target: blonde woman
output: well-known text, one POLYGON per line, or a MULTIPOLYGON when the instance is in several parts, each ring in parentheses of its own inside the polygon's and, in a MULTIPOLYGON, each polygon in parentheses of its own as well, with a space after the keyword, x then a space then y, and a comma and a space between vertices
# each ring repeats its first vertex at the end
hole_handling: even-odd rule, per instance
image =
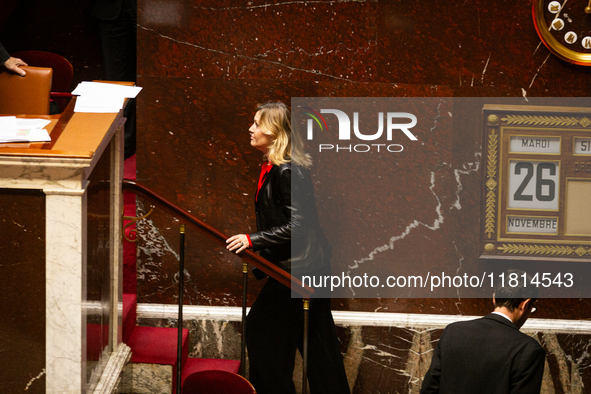
MULTIPOLYGON (((259 252, 261 256, 297 277, 301 275, 330 275, 330 247, 319 225, 311 180, 308 170, 312 160, 303 151, 301 142, 291 130, 291 115, 286 105, 280 102, 269 102, 258 107, 250 131, 250 145, 264 153, 264 162, 261 169, 255 201, 257 232, 249 234, 237 234, 227 240, 227 249, 239 253, 249 248, 259 252)), ((292 298, 291 289, 270 278, 266 278, 266 283, 251 308, 246 323, 246 341, 249 358, 249 378, 259 394, 295 394, 295 387, 292 379, 296 349, 302 351, 303 331, 303 311, 301 298, 292 298)), ((308 367, 308 379, 312 394, 346 394, 350 392, 330 307, 330 298, 326 297, 311 299, 309 320, 308 367)), ((267 277, 261 271, 254 269, 255 276, 260 279, 267 277)))

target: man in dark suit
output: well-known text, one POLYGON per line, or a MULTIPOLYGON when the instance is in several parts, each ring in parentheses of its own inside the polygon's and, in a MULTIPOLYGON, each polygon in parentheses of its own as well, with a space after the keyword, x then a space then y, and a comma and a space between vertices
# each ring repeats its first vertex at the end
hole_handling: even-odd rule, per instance
MULTIPOLYGON (((110 81, 123 81, 136 82, 136 52, 137 0, 96 0, 92 14, 98 21, 103 53, 103 58, 106 79, 110 81)), ((127 119, 125 126, 125 158, 134 155, 136 147, 136 104, 134 98, 125 108, 124 115, 127 119)))
POLYGON ((528 286, 523 286, 523 271, 511 271, 505 272, 505 279, 514 272, 520 280, 518 286, 512 287, 505 281, 505 287, 497 288, 493 297, 495 311, 482 318, 470 321, 453 323, 446 327, 434 351, 430 368, 425 376, 420 393, 424 394, 437 393, 450 393, 507 394, 511 393, 536 394, 540 393, 545 361, 545 351, 535 339, 518 331, 533 311, 538 290, 527 282, 528 286))

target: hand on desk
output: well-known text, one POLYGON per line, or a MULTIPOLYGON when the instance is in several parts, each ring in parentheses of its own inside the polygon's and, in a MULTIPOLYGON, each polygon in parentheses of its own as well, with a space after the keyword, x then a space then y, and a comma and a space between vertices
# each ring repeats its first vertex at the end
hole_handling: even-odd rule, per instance
POLYGON ((6 69, 10 71, 20 75, 20 76, 24 77, 26 74, 25 70, 18 68, 21 66, 27 66, 29 65, 19 58, 10 57, 3 65, 6 69))

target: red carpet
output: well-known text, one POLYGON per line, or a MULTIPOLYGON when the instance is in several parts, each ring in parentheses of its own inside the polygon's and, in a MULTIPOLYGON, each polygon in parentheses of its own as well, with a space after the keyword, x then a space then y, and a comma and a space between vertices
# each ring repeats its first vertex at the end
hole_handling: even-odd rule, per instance
POLYGON ((122 341, 128 345, 132 332, 134 331, 137 318, 137 313, 136 309, 137 305, 136 300, 137 298, 135 294, 127 293, 123 293, 122 298, 123 296, 122 303, 123 307, 122 320, 122 341))
MULTIPOLYGON (((137 285, 136 270, 136 243, 134 243, 124 240, 123 249, 123 293, 136 294, 137 285)), ((134 193, 124 193, 124 216, 136 217, 136 202, 134 193)), ((125 160, 124 166, 124 179, 136 180, 136 156, 134 155, 125 160)), ((135 225, 125 228, 125 233, 128 238, 133 239, 131 232, 136 230, 136 226, 135 225)), ((128 224, 131 221, 124 221, 124 225, 128 224)))
MULTIPOLYGON (((173 369, 173 388, 172 393, 176 393, 177 361, 178 328, 152 327, 147 327, 137 326, 134 330, 128 344, 132 350, 132 355, 131 362, 136 363, 142 363, 168 365, 172 365, 173 369)), ((188 354, 188 329, 182 329, 182 363, 185 364, 188 354)))

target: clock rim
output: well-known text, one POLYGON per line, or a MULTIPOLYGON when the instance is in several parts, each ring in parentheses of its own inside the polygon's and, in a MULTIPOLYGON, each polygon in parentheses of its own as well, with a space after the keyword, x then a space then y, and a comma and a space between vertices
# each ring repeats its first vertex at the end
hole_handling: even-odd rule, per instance
POLYGON ((586 54, 575 51, 565 46, 560 42, 549 32, 548 27, 544 18, 544 0, 532 0, 532 13, 534 26, 539 37, 544 45, 553 53, 560 58, 574 64, 585 66, 591 66, 591 53, 586 54))

